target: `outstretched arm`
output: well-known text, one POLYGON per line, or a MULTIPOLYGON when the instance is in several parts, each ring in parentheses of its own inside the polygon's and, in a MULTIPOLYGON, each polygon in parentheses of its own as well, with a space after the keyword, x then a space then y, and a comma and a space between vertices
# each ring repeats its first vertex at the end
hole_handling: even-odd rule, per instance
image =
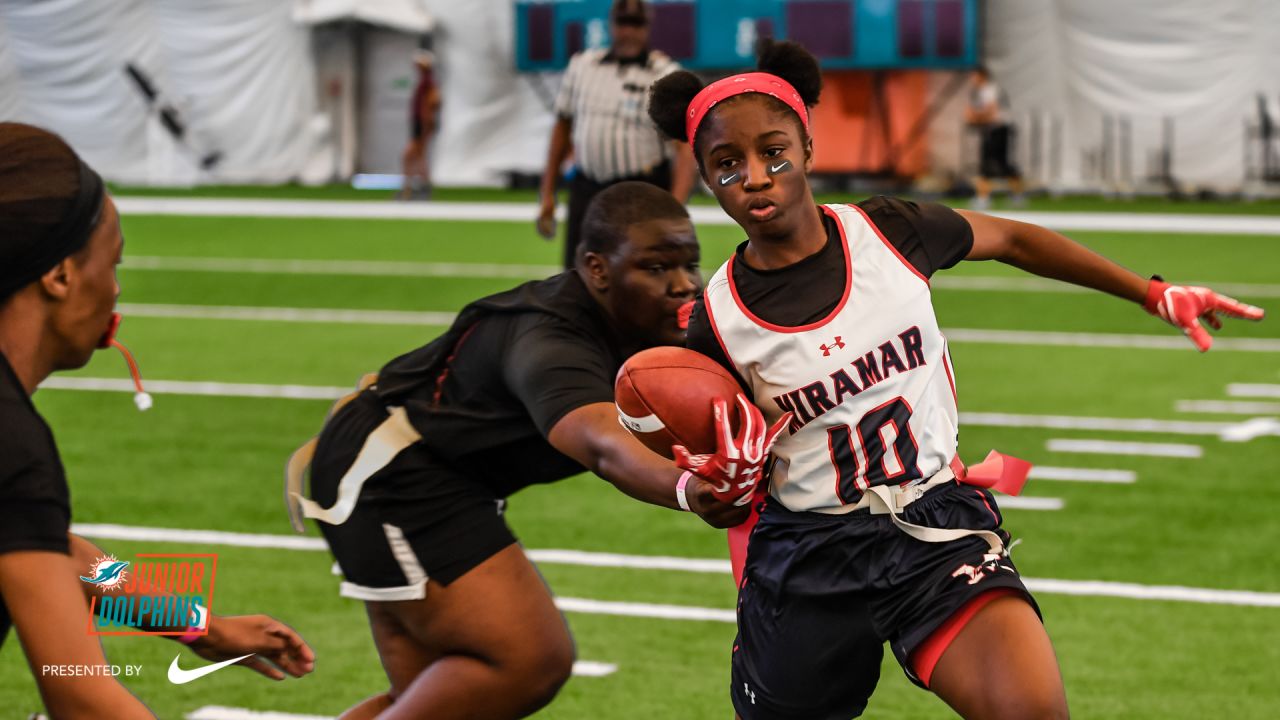
MULTIPOLYGON (((548 435, 549 442, 558 450, 612 483, 625 493, 639 500, 669 508, 678 507, 675 487, 682 473, 673 463, 648 449, 619 424, 617 407, 610 403, 591 403, 570 412, 555 424, 548 435)), ((714 527, 730 527, 742 523, 749 511, 747 507, 738 507, 715 499, 710 483, 694 475, 685 488, 690 509, 714 527)))
POLYGON ((1035 225, 963 210, 959 213, 968 221, 973 230, 973 245, 966 260, 998 260, 1035 274, 1102 291, 1142 305, 1146 310, 1178 328, 1202 351, 1208 350, 1213 341, 1198 321, 1203 320, 1216 330, 1222 326, 1217 314, 1254 320, 1263 319, 1263 309, 1243 304, 1205 288, 1171 285, 1158 278, 1146 279, 1054 231, 1035 225))
MULTIPOLYGON (((282 623, 266 615, 232 616, 211 615, 207 634, 197 636, 190 643, 191 649, 204 658, 218 661, 251 654, 255 655, 239 663, 271 679, 279 680, 284 678, 284 673, 299 677, 314 670, 314 652, 297 633, 282 623)), ((87 568, 98 558, 106 554, 92 542, 75 534, 68 534, 73 568, 87 568)), ((78 583, 87 601, 106 595, 101 586, 90 583, 78 583)), ((146 624, 144 629, 155 632, 185 632, 187 627, 146 624)), ((172 639, 179 639, 178 635, 167 635, 172 639)))

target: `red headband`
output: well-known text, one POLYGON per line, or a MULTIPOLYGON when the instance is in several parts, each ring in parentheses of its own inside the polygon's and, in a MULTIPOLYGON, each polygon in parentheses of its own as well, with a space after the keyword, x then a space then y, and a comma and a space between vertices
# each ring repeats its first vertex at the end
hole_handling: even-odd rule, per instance
POLYGON ((740 94, 752 92, 764 93, 782 101, 798 115, 807 133, 809 129, 809 117, 804 102, 794 87, 782 78, 772 74, 760 72, 753 72, 731 76, 715 82, 702 89, 691 101, 686 119, 686 130, 688 141, 692 143, 699 126, 710 110, 720 102, 740 94))

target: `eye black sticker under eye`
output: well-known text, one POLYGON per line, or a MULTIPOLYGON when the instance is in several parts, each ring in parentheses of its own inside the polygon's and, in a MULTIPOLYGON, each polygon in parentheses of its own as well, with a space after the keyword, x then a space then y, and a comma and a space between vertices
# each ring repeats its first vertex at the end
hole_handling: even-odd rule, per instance
POLYGON ((770 163, 768 167, 768 171, 770 175, 778 175, 790 171, 794 167, 790 160, 783 159, 775 163, 770 163))
POLYGON ((741 173, 737 171, 722 174, 719 178, 719 184, 723 187, 739 182, 741 179, 741 173))

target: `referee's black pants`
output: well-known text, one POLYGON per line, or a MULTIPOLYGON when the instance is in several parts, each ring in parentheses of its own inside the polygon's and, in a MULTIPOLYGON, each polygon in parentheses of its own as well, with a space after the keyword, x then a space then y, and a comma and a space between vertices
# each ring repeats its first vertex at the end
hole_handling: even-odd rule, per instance
POLYGON ((567 234, 564 249, 563 264, 566 269, 574 268, 577 250, 581 239, 581 228, 588 206, 595 195, 611 185, 625 181, 640 181, 649 183, 667 190, 671 189, 671 166, 669 162, 663 162, 648 173, 636 176, 619 178, 605 182, 597 182, 590 179, 579 169, 574 175, 569 187, 567 234))

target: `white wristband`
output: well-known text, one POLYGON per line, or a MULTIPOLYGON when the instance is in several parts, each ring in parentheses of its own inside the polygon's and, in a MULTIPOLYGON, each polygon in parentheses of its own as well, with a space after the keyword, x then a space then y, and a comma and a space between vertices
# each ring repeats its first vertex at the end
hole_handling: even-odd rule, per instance
POLYGON ((679 507, 682 511, 691 511, 686 494, 686 486, 688 482, 694 475, 691 471, 685 471, 680 477, 676 486, 676 496, 679 507))

